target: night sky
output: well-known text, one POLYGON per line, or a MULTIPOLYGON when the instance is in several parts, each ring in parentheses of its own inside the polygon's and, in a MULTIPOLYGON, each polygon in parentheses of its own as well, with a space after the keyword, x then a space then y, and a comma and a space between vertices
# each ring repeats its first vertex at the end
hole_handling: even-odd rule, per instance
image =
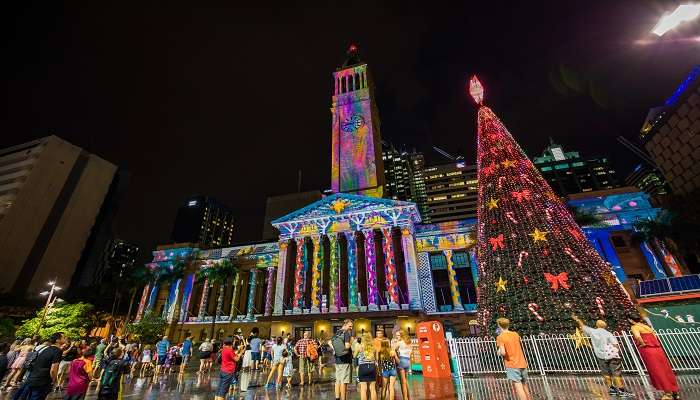
POLYGON ((579 150, 585 155, 609 154, 623 178, 639 161, 614 140, 618 134, 634 139, 650 107, 661 105, 700 58, 700 42, 683 39, 700 35, 698 22, 660 40, 648 33, 664 10, 673 10, 678 3, 636 0, 576 2, 530 1, 515 5, 479 5, 475 2, 457 2, 437 7, 434 2, 393 2, 389 5, 346 2, 307 8, 287 2, 265 8, 206 7, 159 7, 123 2, 19 3, 14 10, 3 9, 6 108, 1 122, 0 149, 53 133, 128 170, 131 182, 120 208, 115 229, 119 237, 139 244, 149 251, 168 240, 177 207, 191 194, 208 194, 233 207, 237 218, 236 242, 260 238, 266 196, 297 191, 297 170, 303 170, 303 191, 330 187, 330 130, 331 72, 344 61, 346 47, 355 42, 374 75, 383 139, 425 152, 429 162, 445 161, 430 148, 436 146, 475 162, 475 109, 464 94, 467 77, 476 72, 485 86, 487 100, 530 156, 539 154, 551 138, 571 150, 579 150))

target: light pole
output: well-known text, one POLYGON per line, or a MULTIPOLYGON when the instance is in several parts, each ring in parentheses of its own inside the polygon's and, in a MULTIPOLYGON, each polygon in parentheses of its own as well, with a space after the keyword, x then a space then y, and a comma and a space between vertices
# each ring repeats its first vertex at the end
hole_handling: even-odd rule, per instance
POLYGON ((39 294, 43 296, 48 296, 42 315, 40 322, 35 332, 35 336, 39 334, 41 328, 42 328, 46 318, 47 314, 50 309, 54 305, 56 301, 62 301, 54 293, 62 289, 56 285, 56 279, 48 283, 51 287, 49 291, 44 291, 39 294))

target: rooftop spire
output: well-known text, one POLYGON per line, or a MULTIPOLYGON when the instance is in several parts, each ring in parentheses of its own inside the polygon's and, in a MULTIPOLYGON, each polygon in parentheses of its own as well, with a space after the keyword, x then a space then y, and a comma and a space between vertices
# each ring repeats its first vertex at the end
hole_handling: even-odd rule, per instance
POLYGON ((362 63, 361 62, 359 55, 358 47, 353 42, 348 48, 346 52, 347 57, 342 66, 342 67, 346 67, 358 64, 362 63))

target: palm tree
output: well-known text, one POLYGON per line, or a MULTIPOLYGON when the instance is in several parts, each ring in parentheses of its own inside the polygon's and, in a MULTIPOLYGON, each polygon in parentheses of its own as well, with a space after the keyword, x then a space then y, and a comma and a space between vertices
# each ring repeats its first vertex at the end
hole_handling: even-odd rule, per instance
POLYGON ((155 276, 152 270, 146 267, 134 268, 124 279, 121 284, 126 287, 128 287, 131 294, 128 310, 125 320, 125 324, 129 323, 131 319, 131 315, 136 295, 140 289, 141 289, 146 285, 153 282, 155 276))
MULTIPOLYGON (((162 269, 158 275, 158 283, 163 285, 167 284, 171 285, 185 277, 185 268, 186 262, 182 259, 179 258, 171 262, 170 266, 162 269)), ((169 302, 169 295, 163 311, 163 318, 167 318, 168 310, 172 305, 177 306, 179 302, 180 292, 181 291, 178 287, 173 305, 169 302)), ((177 315, 176 310, 173 315, 177 315)))
POLYGON ((567 207, 573 218, 576 223, 581 227, 598 227, 605 226, 602 220, 599 216, 580 209, 580 208, 574 206, 568 205, 567 207))

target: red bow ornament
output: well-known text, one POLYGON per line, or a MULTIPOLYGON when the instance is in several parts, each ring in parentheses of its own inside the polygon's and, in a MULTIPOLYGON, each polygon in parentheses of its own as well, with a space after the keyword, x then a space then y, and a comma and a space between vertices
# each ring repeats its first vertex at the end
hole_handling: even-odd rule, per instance
POLYGON ((500 248, 500 249, 504 249, 505 248, 504 243, 504 235, 500 233, 497 237, 489 238, 489 242, 492 246, 492 250, 494 251, 500 248))
POLYGON ((531 198, 531 193, 529 189, 524 189, 523 191, 519 192, 515 191, 511 192, 511 194, 519 203, 523 201, 524 200, 530 200, 531 198))
POLYGON ((568 282, 568 272, 562 272, 557 275, 554 275, 550 273, 544 273, 544 277, 551 286, 551 290, 557 291, 560 286, 567 290, 571 288, 568 282))
POLYGON ((483 171, 484 176, 489 176, 495 172, 497 168, 498 165, 493 162, 491 164, 482 168, 482 173, 483 171))

